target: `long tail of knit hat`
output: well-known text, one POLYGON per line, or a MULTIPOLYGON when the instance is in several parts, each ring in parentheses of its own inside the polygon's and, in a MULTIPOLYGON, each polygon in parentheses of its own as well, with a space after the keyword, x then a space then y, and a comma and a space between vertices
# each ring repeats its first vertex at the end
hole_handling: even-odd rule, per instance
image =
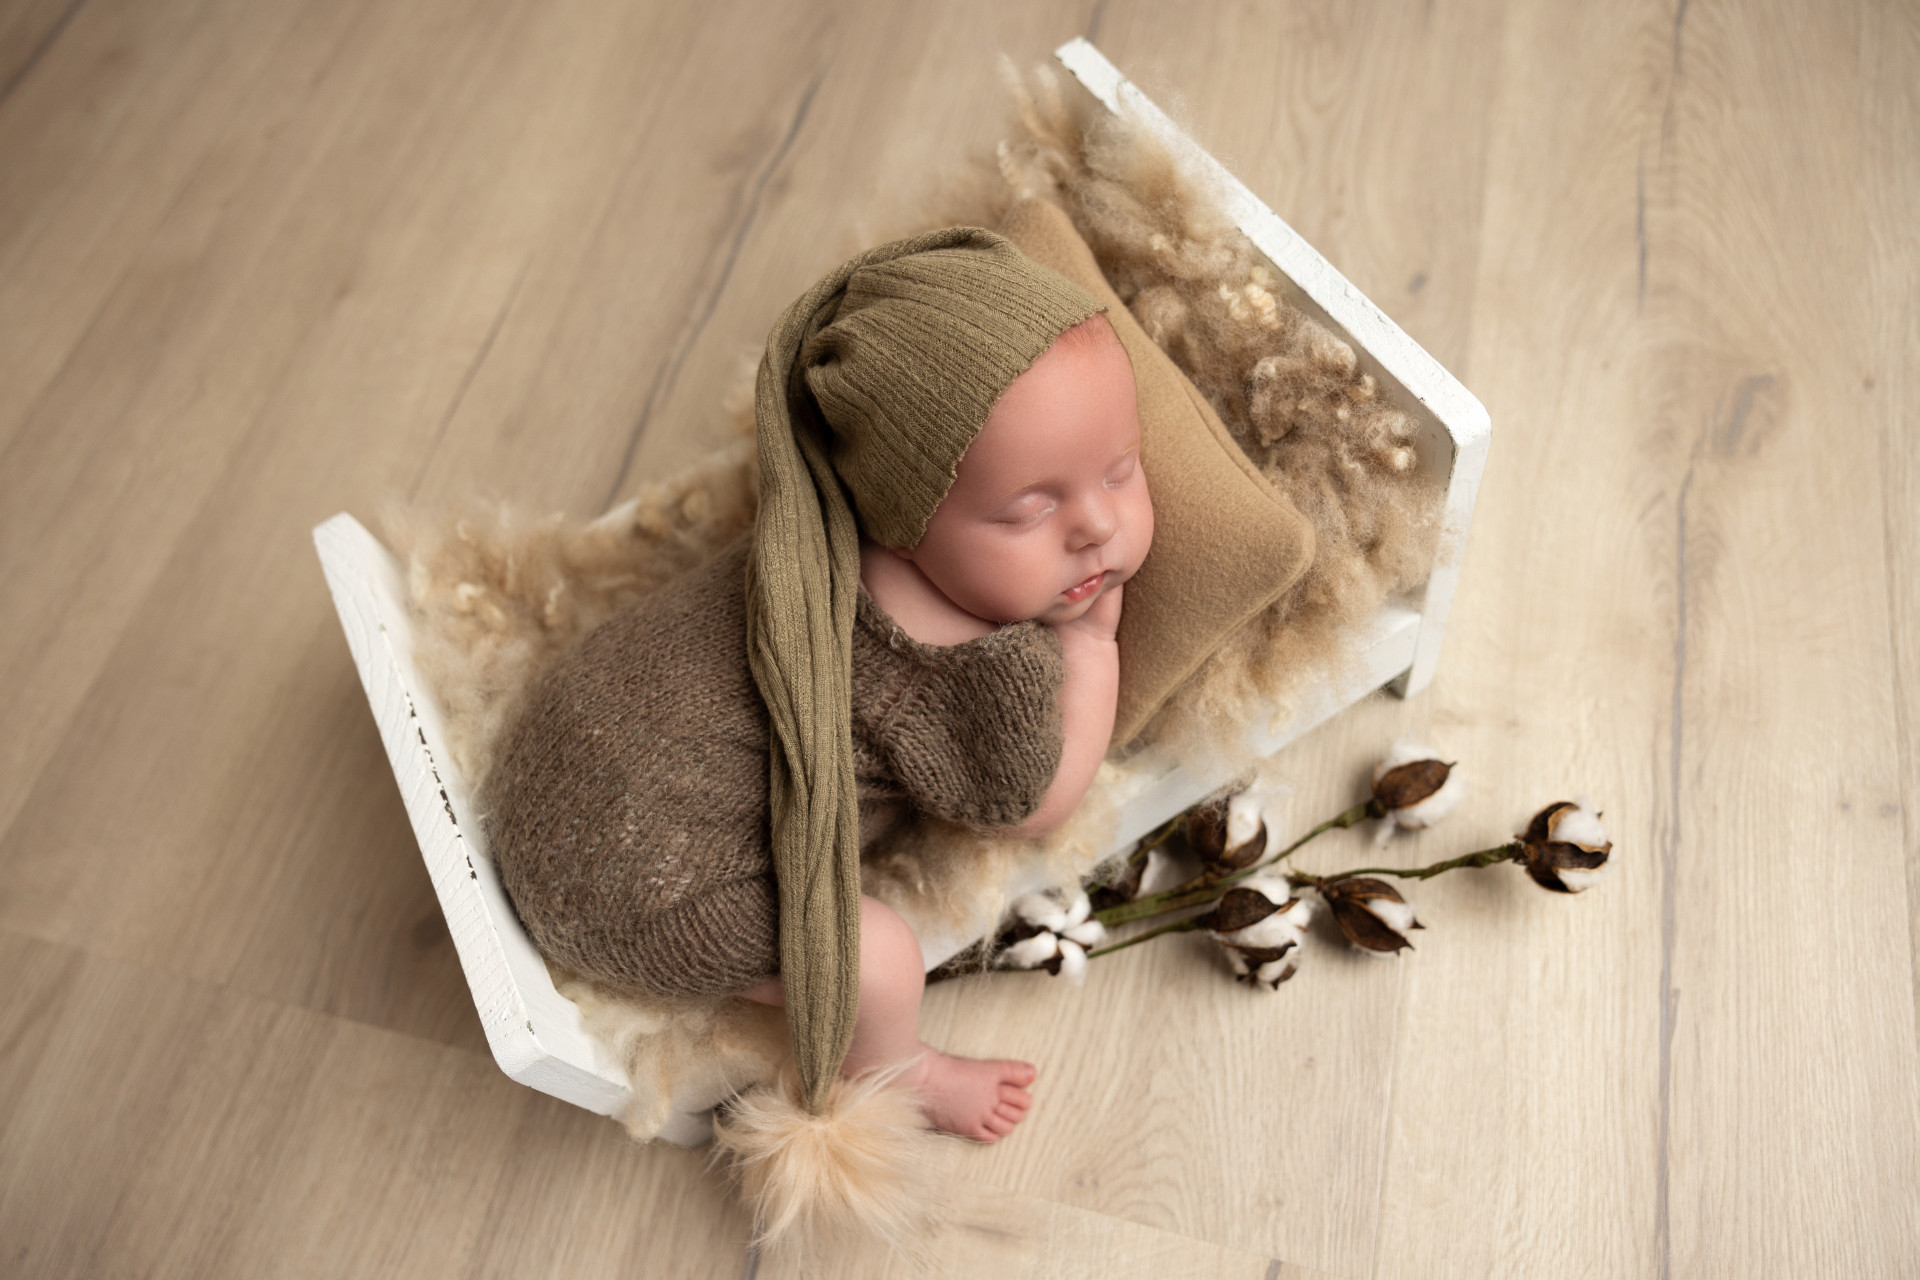
POLYGON ((859 531, 888 546, 915 546, 1001 392, 1065 331, 1103 309, 1100 303, 992 232, 956 226, 877 247, 836 268, 789 308, 771 332, 755 390, 761 501, 747 577, 748 649, 753 676, 769 711, 772 848, 779 895, 779 951, 789 1028, 806 1106, 819 1113, 847 1052, 857 1011, 859 955, 859 833, 851 739, 851 644, 859 569, 859 531))

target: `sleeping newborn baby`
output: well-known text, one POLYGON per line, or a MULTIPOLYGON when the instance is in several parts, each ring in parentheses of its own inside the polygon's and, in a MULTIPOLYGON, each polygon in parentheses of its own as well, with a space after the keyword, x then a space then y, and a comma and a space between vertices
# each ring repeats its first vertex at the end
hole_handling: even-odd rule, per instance
POLYGON ((898 1067, 934 1127, 989 1143, 1011 1131, 1030 1105, 1031 1064, 948 1056, 919 1039, 923 953, 900 915, 859 891, 858 859, 918 813, 1038 837, 1064 823, 1088 790, 1114 729, 1123 584, 1139 569, 1154 535, 1131 365, 1096 301, 989 231, 953 228, 875 249, 836 270, 790 308, 771 336, 756 403, 762 502, 753 535, 599 627, 539 680, 508 729, 488 785, 486 822, 503 880, 531 937, 551 961, 613 987, 655 997, 734 995, 786 1007, 804 1099, 818 1113, 835 1078, 898 1067))

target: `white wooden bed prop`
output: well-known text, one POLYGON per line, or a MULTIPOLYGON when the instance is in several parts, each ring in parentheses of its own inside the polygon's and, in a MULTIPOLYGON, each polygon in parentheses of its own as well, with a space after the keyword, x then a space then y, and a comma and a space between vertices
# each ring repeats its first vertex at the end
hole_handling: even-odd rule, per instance
MULTIPOLYGON (((339 616, 494 1056, 510 1078, 596 1113, 615 1115, 629 1099, 626 1074, 583 1029, 577 1007, 555 990, 542 960, 519 924, 487 855, 470 794, 451 762, 439 709, 415 667, 402 565, 361 524, 343 512, 314 528, 315 543, 339 616)), ((1251 744, 1259 757, 1271 754, 1383 685, 1405 697, 1426 687, 1432 678, 1490 436, 1488 413, 1467 390, 1253 194, 1176 126, 1087 41, 1077 38, 1054 52, 1066 69, 1111 110, 1125 106, 1214 182, 1235 222, 1270 261, 1291 301, 1348 340, 1385 395, 1419 422, 1418 457, 1447 490, 1439 560, 1419 597, 1387 604, 1357 639, 1361 657, 1344 683, 1325 679, 1291 719, 1276 729, 1255 715, 1251 744)), ((1131 760, 1114 852, 1228 780, 1174 765, 1148 751, 1131 760)), ((708 1138, 712 1097, 675 1099, 675 1116, 660 1136, 688 1146, 708 1138)), ((922 940, 928 969, 949 958, 972 938, 928 936, 922 940)), ((1011 894, 1038 884, 1008 885, 1011 894)))

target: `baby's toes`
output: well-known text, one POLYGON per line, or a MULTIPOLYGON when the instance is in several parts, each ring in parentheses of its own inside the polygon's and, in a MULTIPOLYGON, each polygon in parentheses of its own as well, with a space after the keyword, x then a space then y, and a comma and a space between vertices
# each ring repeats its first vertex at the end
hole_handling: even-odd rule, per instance
POLYGON ((981 1140, 991 1142, 1011 1132, 1017 1122, 1018 1118, 1009 1119, 996 1112, 988 1114, 982 1123, 984 1134, 981 1140))
POLYGON ((996 1109, 994 1114, 1008 1126, 1009 1130, 1024 1118, 1025 1110, 1021 1108, 1016 1108, 1008 1104, 1002 1103, 996 1109))
POLYGON ((1037 1070, 1032 1064, 1019 1061, 1008 1060, 1000 1062, 1002 1083, 1024 1088, 1032 1084, 1037 1076, 1037 1070))
POLYGON ((1012 1106, 1023 1112, 1032 1104, 1032 1095, 1024 1089, 1008 1084, 1001 1084, 999 1091, 999 1100, 1002 1105, 1012 1106))

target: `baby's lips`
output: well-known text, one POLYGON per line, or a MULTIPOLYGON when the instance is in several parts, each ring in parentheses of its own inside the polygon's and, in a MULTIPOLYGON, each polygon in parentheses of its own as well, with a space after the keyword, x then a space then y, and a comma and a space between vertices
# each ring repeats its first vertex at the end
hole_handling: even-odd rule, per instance
POLYGON ((1089 597, 1096 591, 1108 572, 1104 570, 1075 584, 1061 594, 1077 602, 1089 597))

